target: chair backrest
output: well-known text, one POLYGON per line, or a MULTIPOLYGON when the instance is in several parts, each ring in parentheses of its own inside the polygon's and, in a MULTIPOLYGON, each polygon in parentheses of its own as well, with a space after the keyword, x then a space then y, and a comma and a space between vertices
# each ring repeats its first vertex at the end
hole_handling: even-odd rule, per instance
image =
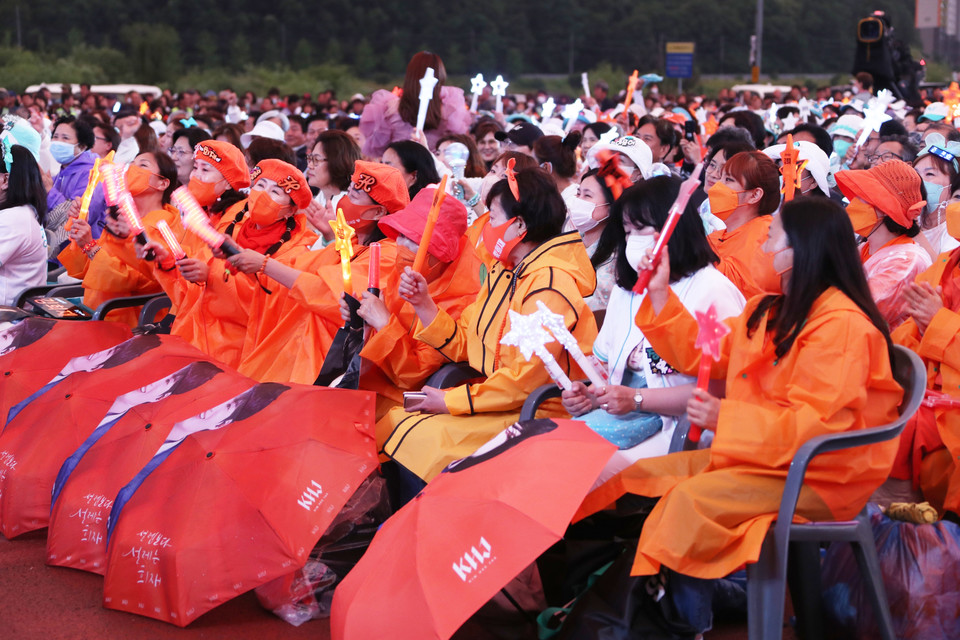
POLYGON ((926 368, 920 356, 909 349, 900 345, 894 345, 893 358, 893 376, 904 389, 904 397, 899 408, 899 414, 912 416, 919 408, 925 394, 927 381, 926 368))

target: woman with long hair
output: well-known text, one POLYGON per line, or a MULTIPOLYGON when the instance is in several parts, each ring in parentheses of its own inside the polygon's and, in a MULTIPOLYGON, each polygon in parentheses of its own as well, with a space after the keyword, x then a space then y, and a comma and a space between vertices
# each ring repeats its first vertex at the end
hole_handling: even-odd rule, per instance
MULTIPOLYGON (((606 507, 624 493, 662 497, 644 522, 635 558, 620 564, 623 570, 664 584, 667 603, 676 605, 679 592, 684 591, 687 630, 693 635, 710 628, 713 579, 724 577, 757 558, 766 533, 777 514, 788 470, 797 450, 812 437, 879 426, 895 420, 903 392, 891 374, 891 340, 863 273, 849 220, 837 203, 813 196, 788 202, 773 220, 762 250, 768 257, 757 277, 768 295, 751 298, 742 314, 725 322, 732 331, 720 341, 720 361, 713 364, 712 377, 726 380, 726 397, 721 399, 697 389, 686 406, 691 422, 715 433, 711 448, 640 460, 589 495, 580 515, 606 507)), ((858 448, 856 455, 841 450, 820 455, 810 463, 797 507, 797 516, 816 520, 853 518, 889 474, 897 447, 896 440, 858 448)), ((636 323, 658 355, 682 372, 695 374, 703 353, 694 344, 698 323, 671 290, 669 251, 656 266, 636 323)), ((649 251, 640 268, 650 268, 649 251)))
POLYGON ((442 59, 436 54, 424 51, 413 56, 407 67, 402 94, 400 99, 388 90, 375 91, 363 112, 359 123, 360 131, 365 138, 362 148, 365 157, 379 159, 391 142, 411 139, 416 123, 419 106, 420 82, 428 68, 432 68, 437 79, 427 113, 423 131, 431 151, 435 149, 438 140, 446 134, 468 133, 471 117, 466 106, 462 89, 445 85, 446 72, 442 59))
POLYGON ((43 186, 39 167, 32 153, 24 147, 5 140, 0 143, 0 155, 6 156, 9 152, 9 163, 0 159, 0 304, 12 305, 20 291, 26 288, 45 284, 47 277, 47 259, 46 240, 43 226, 47 204, 47 196, 43 186))

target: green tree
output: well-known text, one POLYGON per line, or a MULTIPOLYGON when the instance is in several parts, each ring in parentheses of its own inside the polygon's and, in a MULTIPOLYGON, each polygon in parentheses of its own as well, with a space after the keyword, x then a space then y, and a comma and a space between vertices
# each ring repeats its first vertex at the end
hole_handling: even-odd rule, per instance
POLYGON ((364 77, 369 76, 374 70, 377 64, 376 56, 370 43, 366 38, 362 38, 354 50, 353 65, 354 69, 359 76, 364 77))
POLYGON ((180 48, 180 37, 176 30, 169 26, 161 24, 134 23, 122 28, 120 34, 130 60, 131 70, 136 78, 148 83, 173 82, 181 71, 180 48))

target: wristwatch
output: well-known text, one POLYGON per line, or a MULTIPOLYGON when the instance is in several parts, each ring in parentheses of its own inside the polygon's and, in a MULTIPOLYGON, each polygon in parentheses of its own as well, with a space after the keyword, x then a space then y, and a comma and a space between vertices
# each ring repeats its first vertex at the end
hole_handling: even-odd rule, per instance
POLYGON ((635 410, 640 411, 642 407, 643 400, 643 396, 641 390, 637 390, 634 395, 635 410))

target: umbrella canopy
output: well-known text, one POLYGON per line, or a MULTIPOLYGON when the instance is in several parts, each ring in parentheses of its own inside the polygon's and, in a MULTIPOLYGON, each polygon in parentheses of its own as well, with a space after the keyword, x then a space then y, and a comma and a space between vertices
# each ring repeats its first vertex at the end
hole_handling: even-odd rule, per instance
POLYGON ((257 385, 238 398, 233 416, 191 433, 175 428, 168 438, 168 446, 117 497, 111 515, 103 605, 185 626, 201 614, 255 587, 291 572, 304 564, 312 548, 357 487, 378 465, 373 433, 375 396, 368 392, 266 383, 257 385))
POLYGON ((72 359, 56 376, 48 390, 22 406, 0 435, 0 449, 4 454, 0 461, 0 533, 9 538, 48 526, 52 488, 58 471, 66 458, 79 447, 109 412, 116 416, 125 409, 155 399, 158 389, 152 384, 191 363, 207 357, 178 337, 151 335, 135 337, 105 351, 72 359), (122 405, 114 406, 121 396, 130 392, 122 405))
POLYGON ((159 390, 170 389, 159 401, 133 406, 118 419, 106 419, 63 464, 54 484, 47 543, 47 563, 104 574, 105 570, 108 513, 117 494, 151 459, 177 422, 208 412, 253 386, 256 382, 232 370, 206 362, 195 362, 172 374, 169 384, 158 383, 159 390))
POLYGON ((470 457, 454 462, 384 524, 361 560, 338 587, 332 605, 331 629, 334 640, 367 640, 371 638, 411 639, 448 638, 478 609, 552 544, 561 538, 577 507, 617 448, 580 422, 566 420, 529 420, 509 427, 470 457))
POLYGON ((129 327, 112 322, 92 321, 81 322, 56 320, 41 318, 30 318, 0 332, 0 433, 10 407, 24 400, 40 389, 56 375, 73 357, 96 352, 116 345, 130 338, 131 334, 129 327))

